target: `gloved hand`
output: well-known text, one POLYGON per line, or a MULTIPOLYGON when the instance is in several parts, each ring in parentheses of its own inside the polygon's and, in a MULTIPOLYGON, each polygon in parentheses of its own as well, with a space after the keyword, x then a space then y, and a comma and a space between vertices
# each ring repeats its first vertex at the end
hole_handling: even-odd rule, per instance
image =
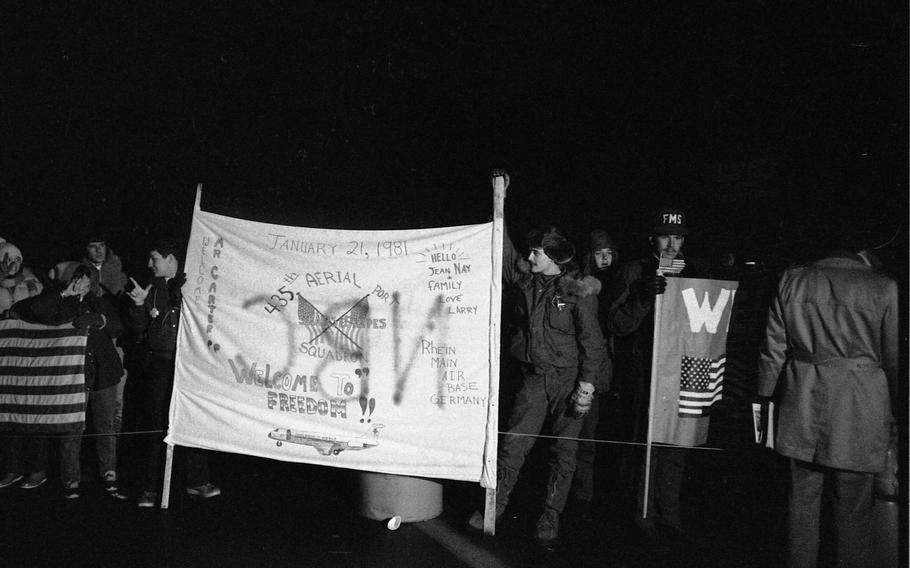
POLYGON ((583 381, 579 381, 571 395, 569 401, 573 406, 572 411, 575 419, 579 419, 583 417, 590 411, 594 395, 595 389, 593 384, 583 381))
POLYGON ((643 299, 649 300, 660 294, 664 293, 667 285, 665 277, 655 274, 643 276, 631 284, 631 292, 643 299))
POLYGON ((84 329, 92 327, 99 328, 103 328, 106 322, 104 317, 100 314, 91 312, 87 312, 76 317, 73 322, 73 326, 76 328, 84 329))

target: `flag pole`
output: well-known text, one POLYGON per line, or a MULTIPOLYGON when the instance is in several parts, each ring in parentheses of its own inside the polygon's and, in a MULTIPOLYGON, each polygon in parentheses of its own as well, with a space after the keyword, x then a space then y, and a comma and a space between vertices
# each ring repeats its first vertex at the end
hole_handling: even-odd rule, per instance
POLYGON ((644 478, 644 489, 642 513, 642 519, 647 519, 650 484, 650 476, 652 452, 653 430, 653 419, 657 385, 658 359, 659 336, 662 302, 662 295, 658 294, 654 300, 654 324, 650 383, 650 392, 648 410, 648 423, 646 443, 646 454, 644 478))
POLYGON ((490 348, 489 398, 482 484, 486 489, 484 515, 484 534, 495 535, 497 488, 498 419, 499 361, 502 265, 505 187, 505 178, 501 176, 493 177, 494 196, 493 211, 491 291, 490 302, 489 342, 490 348))

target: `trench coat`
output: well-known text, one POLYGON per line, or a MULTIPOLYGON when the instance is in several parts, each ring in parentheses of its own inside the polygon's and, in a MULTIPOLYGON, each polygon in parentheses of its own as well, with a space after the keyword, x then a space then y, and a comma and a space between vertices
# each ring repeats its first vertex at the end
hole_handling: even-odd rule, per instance
POLYGON ((828 467, 861 472, 878 472, 884 470, 893 419, 892 409, 898 372, 898 299, 896 281, 873 269, 857 254, 840 252, 806 266, 788 269, 781 278, 776 298, 772 302, 759 364, 758 395, 777 398, 778 414, 776 450, 784 456, 828 467))

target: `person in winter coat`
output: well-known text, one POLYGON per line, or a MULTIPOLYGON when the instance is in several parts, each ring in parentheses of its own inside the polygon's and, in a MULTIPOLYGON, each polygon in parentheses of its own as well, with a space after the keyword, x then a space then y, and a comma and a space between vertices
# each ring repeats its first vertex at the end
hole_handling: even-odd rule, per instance
MULTIPOLYGON (((614 343, 616 361, 614 381, 622 394, 625 407, 622 412, 630 418, 630 431, 626 434, 632 441, 645 442, 649 409, 655 296, 665 292, 667 277, 702 277, 699 267, 684 256, 683 248, 689 233, 686 213, 677 208, 669 207, 660 210, 655 216, 649 239, 650 255, 624 263, 618 267, 614 282, 616 297, 608 311, 607 328, 614 343)), ((688 536, 682 526, 680 496, 687 460, 687 449, 673 446, 652 447, 652 454, 647 513, 643 516, 644 498, 644 459, 635 483, 638 504, 634 522, 648 544, 671 544, 678 539, 687 540, 688 536)))
MULTIPOLYGON (((174 239, 161 239, 150 249, 148 266, 155 279, 144 288, 132 279, 134 287, 127 293, 133 303, 129 308, 128 316, 135 333, 145 337, 145 370, 151 385, 148 429, 161 432, 154 435, 149 445, 142 494, 138 502, 139 507, 147 508, 154 507, 159 497, 158 488, 162 482, 161 464, 165 449, 163 439, 168 427, 168 414, 174 379, 178 327, 182 300, 181 288, 186 279, 180 265, 181 248, 174 239)), ((186 492, 191 495, 207 498, 220 495, 221 490, 209 482, 208 456, 201 449, 181 448, 185 462, 186 492)))
MULTIPOLYGON (((93 293, 90 267, 80 266, 75 268, 68 284, 60 290, 50 290, 35 298, 22 318, 46 325, 62 325, 70 322, 74 327, 86 330, 87 338, 84 372, 89 411, 96 434, 96 451, 99 464, 99 471, 107 494, 119 499, 127 498, 119 492, 117 472, 117 440, 114 425, 116 389, 124 373, 120 358, 114 347, 114 340, 123 333, 123 324, 113 304, 105 298, 93 293)), ((81 431, 79 435, 62 437, 60 448, 61 470, 65 499, 78 499, 81 477, 80 457, 82 444, 81 431)))
POLYGON ((869 253, 856 244, 856 239, 848 239, 844 248, 808 265, 790 268, 783 274, 769 312, 766 341, 761 352, 758 389, 759 397, 777 397, 778 419, 775 451, 790 459, 791 484, 788 515, 787 563, 792 567, 816 566, 823 495, 831 491, 838 567, 872 566, 871 536, 874 475, 884 470, 892 431, 894 403, 898 377, 898 294, 896 281, 872 268, 869 253))
MULTIPOLYGON (((0 477, 0 488, 6 488, 21 481, 20 487, 24 489, 34 489, 44 484, 46 480, 48 445, 46 438, 30 436, 11 436, 7 438, 0 438, 0 469, 4 473, 0 477)), ((43 286, 30 270, 22 267, 23 257, 21 251, 14 245, 0 238, 0 319, 17 317, 11 307, 18 302, 38 296, 43 291, 43 286)))
POLYGON ((594 500, 594 468, 597 451, 597 440, 601 402, 610 387, 612 376, 612 352, 606 324, 608 311, 613 299, 611 295, 611 277, 613 266, 618 260, 618 249, 612 237, 603 229, 595 229, 589 234, 582 272, 583 276, 596 278, 600 286, 598 294, 598 320, 606 342, 609 356, 604 358, 605 365, 602 374, 599 387, 593 400, 590 411, 584 418, 584 423, 579 434, 580 439, 576 456, 576 469, 573 482, 572 497, 583 521, 592 519, 592 504, 594 500))
MULTIPOLYGON (((502 516, 525 459, 546 421, 550 420, 551 434, 555 439, 551 448, 550 472, 544 509, 536 524, 535 537, 539 545, 550 546, 558 539, 560 517, 569 494, 574 471, 578 436, 598 385, 602 388, 604 360, 608 355, 597 318, 597 296, 599 282, 593 277, 584 278, 571 262, 575 248, 555 227, 544 226, 530 232, 528 236, 529 256, 521 260, 506 231, 503 246, 503 282, 514 295, 515 311, 510 331, 510 352, 520 364, 523 378, 513 406, 506 433, 500 441, 497 464, 497 490, 496 517, 502 516)), ((483 529, 483 515, 476 510, 469 521, 469 527, 476 530, 483 529)), ((494 171, 491 177, 504 177, 508 186, 508 177, 504 172, 494 171)))
POLYGON ((18 301, 31 297, 37 296, 43 290, 43 286, 38 278, 27 267, 23 267, 23 257, 20 249, 11 243, 0 238, 0 318, 7 317, 9 309, 18 301))
POLYGON ((106 233, 95 231, 86 238, 85 255, 81 263, 94 269, 93 280, 98 289, 94 291, 100 295, 107 295, 118 297, 123 293, 128 282, 128 278, 123 269, 121 260, 108 245, 106 233))

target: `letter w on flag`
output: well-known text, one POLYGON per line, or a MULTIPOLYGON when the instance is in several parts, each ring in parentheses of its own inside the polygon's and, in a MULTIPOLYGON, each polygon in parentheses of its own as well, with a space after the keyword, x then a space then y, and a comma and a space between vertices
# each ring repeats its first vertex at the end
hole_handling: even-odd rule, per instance
POLYGON ((723 356, 716 360, 687 356, 683 356, 681 362, 679 397, 679 415, 696 415, 707 416, 714 403, 722 398, 722 386, 726 357, 723 356))
POLYGON ((659 303, 659 313, 655 315, 654 364, 652 371, 652 398, 651 411, 652 441, 690 447, 704 444, 707 440, 711 412, 717 409, 715 405, 721 398, 727 351, 726 340, 737 282, 676 277, 667 279, 667 288, 659 303))

